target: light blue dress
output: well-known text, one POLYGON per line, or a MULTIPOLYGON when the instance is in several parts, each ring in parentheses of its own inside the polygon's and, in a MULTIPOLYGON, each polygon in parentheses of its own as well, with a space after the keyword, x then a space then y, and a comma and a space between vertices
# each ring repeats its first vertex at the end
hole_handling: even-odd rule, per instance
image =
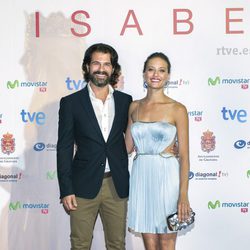
POLYGON ((131 128, 131 132, 137 152, 137 154, 134 159, 130 179, 130 188, 128 208, 128 225, 129 229, 135 232, 146 233, 171 233, 168 228, 166 218, 171 214, 177 211, 177 204, 179 193, 179 162, 174 156, 166 153, 162 153, 165 149, 175 141, 176 135, 176 127, 170 123, 164 122, 143 122, 137 121, 132 124, 131 128))

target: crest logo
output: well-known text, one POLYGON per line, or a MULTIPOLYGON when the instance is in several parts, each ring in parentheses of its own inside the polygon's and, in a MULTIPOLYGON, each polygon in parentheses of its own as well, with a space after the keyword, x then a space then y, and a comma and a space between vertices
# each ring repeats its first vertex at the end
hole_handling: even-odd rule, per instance
POLYGON ((215 137, 211 131, 207 130, 206 132, 203 132, 203 136, 201 136, 201 148, 203 151, 208 153, 214 150, 215 148, 215 137))
POLYGON ((6 134, 3 134, 3 138, 1 140, 1 149, 3 153, 8 155, 14 152, 15 150, 15 138, 14 140, 13 135, 7 132, 6 134))

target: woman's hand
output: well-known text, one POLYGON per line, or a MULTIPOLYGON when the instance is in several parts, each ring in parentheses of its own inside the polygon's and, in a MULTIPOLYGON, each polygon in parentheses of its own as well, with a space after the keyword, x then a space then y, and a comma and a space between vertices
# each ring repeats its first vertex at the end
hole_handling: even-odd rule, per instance
POLYGON ((181 196, 179 197, 178 206, 178 220, 182 222, 186 220, 190 217, 191 210, 188 198, 186 197, 188 196, 181 196))

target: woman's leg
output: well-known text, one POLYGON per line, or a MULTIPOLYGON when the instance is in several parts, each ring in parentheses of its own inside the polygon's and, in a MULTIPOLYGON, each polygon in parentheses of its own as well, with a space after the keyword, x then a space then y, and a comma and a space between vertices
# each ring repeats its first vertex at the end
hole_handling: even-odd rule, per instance
POLYGON ((160 250, 175 250, 176 241, 177 235, 177 233, 171 233, 167 234, 159 234, 159 238, 160 250))
POLYGON ((142 234, 144 245, 146 250, 159 250, 159 235, 157 234, 148 233, 144 233, 142 234))

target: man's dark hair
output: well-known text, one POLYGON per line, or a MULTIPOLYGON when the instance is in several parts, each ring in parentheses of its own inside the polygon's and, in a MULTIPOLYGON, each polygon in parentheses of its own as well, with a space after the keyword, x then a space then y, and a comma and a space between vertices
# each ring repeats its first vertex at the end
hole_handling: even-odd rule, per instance
POLYGON ((118 79, 121 73, 121 67, 118 62, 118 55, 115 49, 109 45, 101 43, 97 43, 89 47, 85 52, 85 53, 82 65, 82 69, 84 74, 84 78, 86 82, 89 82, 90 78, 89 77, 89 71, 87 67, 88 66, 90 66, 90 63, 92 58, 92 54, 95 52, 100 52, 106 54, 110 54, 111 63, 113 68, 113 71, 110 78, 110 85, 115 85, 118 81, 118 79))
POLYGON ((143 73, 145 73, 148 62, 150 60, 154 58, 160 58, 162 59, 167 63, 168 67, 168 73, 172 72, 171 71, 171 64, 169 59, 164 53, 160 52, 156 52, 147 57, 146 61, 144 63, 143 73))

